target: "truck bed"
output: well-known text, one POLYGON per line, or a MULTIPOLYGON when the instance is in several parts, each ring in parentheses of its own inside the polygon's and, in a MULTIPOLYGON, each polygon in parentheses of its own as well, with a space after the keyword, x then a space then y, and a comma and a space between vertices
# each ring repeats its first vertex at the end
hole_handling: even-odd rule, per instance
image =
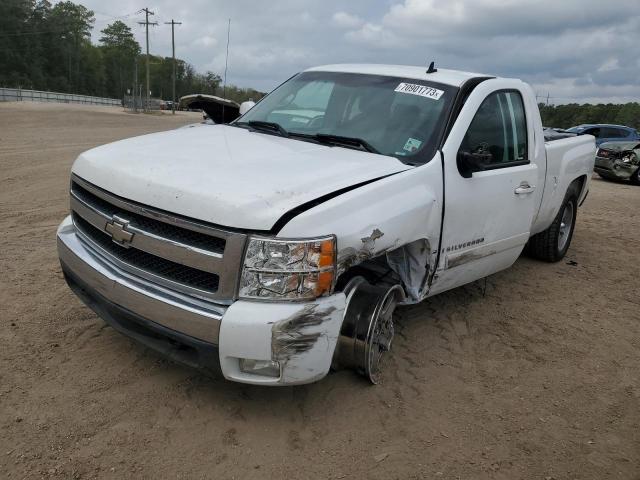
POLYGON ((586 184, 582 191, 582 198, 586 193, 595 161, 594 150, 595 137, 588 135, 561 138, 545 142, 546 164, 546 173, 544 177, 544 191, 540 207, 531 229, 532 235, 544 230, 552 223, 561 205, 564 196, 570 183, 578 174, 584 173, 586 184))

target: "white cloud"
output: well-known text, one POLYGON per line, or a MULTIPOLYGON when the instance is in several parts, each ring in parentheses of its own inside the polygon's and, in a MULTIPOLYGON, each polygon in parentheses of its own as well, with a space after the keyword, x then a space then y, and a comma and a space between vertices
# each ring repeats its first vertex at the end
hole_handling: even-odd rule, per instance
POLYGON ((619 69, 620 67, 619 63, 618 58, 610 58, 606 60, 605 60, 598 69, 598 72, 608 72, 619 69))
POLYGON ((361 28, 347 32, 345 36, 347 39, 357 43, 362 43, 381 48, 388 49, 398 46, 398 38, 395 33, 378 24, 369 23, 365 23, 361 28))
POLYGON ((346 28, 355 28, 359 27, 365 23, 363 19, 355 15, 354 15, 341 11, 335 13, 332 18, 333 24, 339 27, 346 28))
POLYGON ((206 35, 196 39, 192 44, 193 46, 198 47, 205 47, 203 48, 215 47, 218 43, 217 39, 211 36, 207 35, 206 35))
MULTIPOLYGON (((331 63, 383 63, 425 65, 432 60, 442 67, 521 78, 546 97, 547 90, 554 101, 580 100, 605 101, 620 99, 640 100, 640 47, 640 11, 636 0, 617 0, 613 3, 594 0, 380 0, 273 0, 267 4, 250 0, 219 2, 213 7, 210 0, 182 0, 177 6, 173 0, 156 0, 152 20, 160 23, 151 30, 151 52, 168 56, 172 53, 170 27, 163 23, 173 18, 184 23, 176 28, 176 54, 202 71, 209 69, 221 74, 224 66, 228 17, 232 19, 228 82, 268 91, 293 74, 310 66, 331 63)), ((136 12, 141 7, 133 0, 75 0, 98 12, 93 40, 100 37, 99 30, 119 16, 136 12)), ((137 24, 142 15, 132 15, 122 18, 132 28, 144 50, 144 29, 137 24)))
POLYGON ((433 0, 405 0, 404 2, 391 6, 388 13, 383 18, 385 25, 405 31, 409 31, 416 32, 422 35, 430 35, 443 30, 443 27, 448 28, 465 23, 469 17, 469 10, 465 5, 465 3, 458 0, 452 0, 446 3, 440 2, 437 3, 433 0))

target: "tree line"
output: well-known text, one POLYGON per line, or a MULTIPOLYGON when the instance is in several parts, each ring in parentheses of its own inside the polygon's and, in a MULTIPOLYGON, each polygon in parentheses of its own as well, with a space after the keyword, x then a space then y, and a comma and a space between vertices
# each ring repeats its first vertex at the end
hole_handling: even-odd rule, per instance
MULTIPOLYGON (((0 0, 0 86, 45 90, 115 98, 121 98, 129 91, 144 84, 145 57, 131 30, 124 22, 117 20, 103 29, 97 46, 91 43, 91 35, 95 21, 94 12, 79 4, 67 0, 53 5, 47 0, 0 0)), ((539 105, 544 126, 565 128, 584 123, 612 123, 625 125, 640 129, 640 103, 627 104, 539 105)), ((190 63, 177 58, 176 75, 176 93, 178 97, 193 93, 223 95, 220 76, 213 72, 198 73, 190 63)), ((171 98, 172 58, 150 55, 151 92, 153 97, 167 99, 171 98)), ((249 99, 259 100, 264 94, 256 90, 227 86, 226 97, 239 102, 249 99)))
POLYGON ((583 104, 549 105, 539 104, 540 112, 542 117, 543 125, 550 127, 567 128, 582 124, 592 124, 603 123, 625 125, 640 130, 640 103, 634 102, 623 104, 583 104))
MULTIPOLYGON (((0 0, 0 86, 81 94, 104 97, 121 98, 135 88, 139 90, 144 83, 146 55, 141 54, 141 48, 129 27, 118 19, 103 29, 97 45, 90 42, 95 20, 94 12, 81 5, 67 0, 53 5, 47 0, 0 0)), ((178 98, 183 95, 195 93, 223 95, 222 78, 214 72, 198 73, 190 63, 176 58, 176 94, 178 98)), ((152 97, 170 99, 172 95, 172 83, 173 61, 171 57, 150 55, 150 88, 152 97)), ((264 94, 256 90, 227 85, 226 97, 239 102, 249 99, 259 100, 264 94)))

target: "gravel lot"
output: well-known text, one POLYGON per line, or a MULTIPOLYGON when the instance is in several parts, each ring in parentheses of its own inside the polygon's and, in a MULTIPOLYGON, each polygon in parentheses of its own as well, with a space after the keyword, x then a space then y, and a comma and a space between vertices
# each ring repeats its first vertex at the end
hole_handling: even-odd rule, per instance
POLYGON ((554 265, 521 258, 512 269, 489 277, 487 282, 477 282, 398 312, 399 333, 385 383, 374 388, 349 372, 334 373, 317 384, 293 388, 266 389, 213 380, 167 361, 113 331, 73 296, 64 283, 55 250, 55 229, 68 210, 67 190, 70 165, 80 151, 118 139, 171 128, 199 120, 198 114, 162 115, 131 115, 117 108, 0 102, 0 393, 0 478, 263 478, 482 479, 640 479, 640 188, 594 179, 589 197, 579 213, 577 229, 567 259, 554 265))

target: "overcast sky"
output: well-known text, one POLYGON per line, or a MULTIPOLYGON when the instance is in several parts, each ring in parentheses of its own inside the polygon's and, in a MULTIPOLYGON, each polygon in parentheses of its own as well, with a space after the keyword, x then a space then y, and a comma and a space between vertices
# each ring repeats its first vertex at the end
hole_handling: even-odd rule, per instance
POLYGON ((94 41, 100 37, 99 31, 117 18, 131 26, 144 49, 144 28, 136 23, 145 17, 133 13, 146 6, 156 13, 151 19, 161 24, 150 29, 150 53, 171 56, 171 27, 163 23, 172 19, 183 22, 176 29, 176 55, 191 63, 200 71, 211 70, 222 75, 224 67, 228 17, 231 25, 228 83, 269 91, 291 75, 308 67, 331 63, 384 63, 426 65, 433 59, 440 67, 522 78, 532 84, 540 97, 551 96, 551 103, 640 101, 640 0, 368 0, 272 0, 268 1, 230 0, 156 0, 147 6, 135 0, 75 0, 96 12, 94 41))

